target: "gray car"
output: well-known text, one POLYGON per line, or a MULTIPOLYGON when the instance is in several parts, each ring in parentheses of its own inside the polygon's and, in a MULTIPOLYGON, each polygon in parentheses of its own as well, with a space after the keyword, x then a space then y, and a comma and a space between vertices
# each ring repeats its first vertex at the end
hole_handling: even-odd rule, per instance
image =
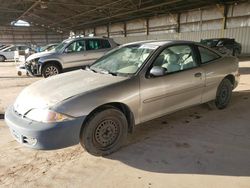
POLYGON ((3 62, 7 60, 14 60, 15 56, 15 51, 18 51, 20 55, 21 54, 26 54, 30 52, 31 50, 32 49, 28 46, 26 45, 10 45, 12 46, 7 46, 7 47, 1 50, 0 51, 0 62, 3 62))
POLYGON ((42 52, 34 54, 27 58, 26 63, 26 68, 30 75, 39 76, 41 75, 46 78, 52 76, 56 75, 64 71, 76 69, 90 64, 110 50, 116 47, 118 45, 111 39, 109 38, 87 37, 80 38, 69 39, 65 40, 54 49, 47 52, 42 52))
POLYGON ((16 140, 26 146, 38 149, 53 149, 65 147, 80 143, 90 153, 96 155, 106 155, 112 153, 122 146, 127 137, 127 134, 133 132, 133 126, 187 107, 209 102, 220 109, 226 108, 230 101, 233 90, 239 83, 238 60, 234 57, 222 56, 215 51, 199 44, 183 41, 146 41, 123 45, 111 51, 84 70, 79 70, 67 73, 36 82, 23 90, 15 101, 14 105, 9 107, 5 114, 5 120, 16 140))

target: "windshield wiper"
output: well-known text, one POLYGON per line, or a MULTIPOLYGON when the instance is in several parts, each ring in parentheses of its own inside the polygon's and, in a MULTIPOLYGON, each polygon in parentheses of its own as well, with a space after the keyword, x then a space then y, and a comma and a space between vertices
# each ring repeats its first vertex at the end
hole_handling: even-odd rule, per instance
POLYGON ((97 71, 89 67, 91 66, 87 65, 84 69, 84 70, 91 71, 97 73, 97 71))
POLYGON ((117 76, 117 73, 112 72, 107 70, 100 70, 100 73, 105 74, 109 74, 115 76, 117 76))
POLYGON ((95 72, 95 73, 108 74, 115 76, 117 76, 117 73, 112 72, 104 69, 94 68, 96 69, 89 67, 91 66, 87 66, 86 65, 85 70, 86 70, 90 71, 88 70, 95 72))

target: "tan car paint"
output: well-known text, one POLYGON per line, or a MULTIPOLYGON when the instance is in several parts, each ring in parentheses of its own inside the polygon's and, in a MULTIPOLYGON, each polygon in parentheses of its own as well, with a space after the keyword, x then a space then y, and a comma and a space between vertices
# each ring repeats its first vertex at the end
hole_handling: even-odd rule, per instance
POLYGON ((228 75, 232 75, 235 77, 236 85, 239 81, 238 70, 238 61, 235 57, 231 56, 229 57, 224 57, 210 63, 205 64, 201 66, 205 73, 206 82, 202 97, 202 103, 204 103, 215 99, 217 90, 218 87, 223 78, 228 75))
MULTIPOLYGON (((37 101, 43 98, 44 104, 47 104, 47 107, 59 112, 75 117, 87 116, 95 109, 105 104, 116 103, 124 104, 131 112, 134 118, 135 124, 141 123, 190 106, 200 104, 215 99, 217 89, 223 78, 229 75, 235 76, 237 86, 238 81, 238 61, 233 57, 223 57, 210 63, 191 69, 170 74, 156 78, 147 78, 147 74, 154 59, 152 56, 134 77, 123 77, 94 73, 81 70, 68 74, 64 74, 50 78, 46 81, 40 81, 31 86, 18 97, 15 106, 22 105, 26 112, 30 108, 39 107, 39 105, 35 106, 24 104, 27 100, 31 101, 37 97, 37 101), (59 90, 54 89, 54 92, 47 94, 41 91, 42 88, 46 88, 46 84, 51 88, 57 88, 61 85, 59 90), (196 73, 202 73, 196 78, 196 73), (86 81, 93 79, 93 81, 86 81)), ((167 48, 168 42, 165 43, 167 48)))

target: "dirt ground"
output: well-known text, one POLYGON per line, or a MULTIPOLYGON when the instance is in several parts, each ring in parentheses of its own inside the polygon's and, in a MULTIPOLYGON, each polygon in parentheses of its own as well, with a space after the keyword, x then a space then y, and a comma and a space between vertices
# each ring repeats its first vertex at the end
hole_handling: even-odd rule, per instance
POLYGON ((107 157, 96 157, 92 156, 82 149, 80 145, 53 151, 41 151, 29 149, 17 143, 12 137, 3 119, 4 109, 13 102, 18 94, 22 89, 40 78, 17 77, 14 63, 0 63, 0 70, 0 187, 45 187, 118 188, 142 187, 149 188, 176 188, 199 188, 203 187, 224 188, 250 188, 250 61, 242 59, 240 63, 241 80, 240 84, 234 92, 231 104, 226 110, 211 110, 205 105, 190 108, 146 123, 137 127, 135 133, 129 137, 127 144, 119 151, 107 157))

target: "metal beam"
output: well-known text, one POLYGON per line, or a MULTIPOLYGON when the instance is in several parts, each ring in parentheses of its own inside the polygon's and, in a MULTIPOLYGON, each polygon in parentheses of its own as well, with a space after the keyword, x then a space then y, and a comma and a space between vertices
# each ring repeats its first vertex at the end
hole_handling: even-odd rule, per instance
POLYGON ((150 6, 146 7, 136 10, 129 11, 120 13, 120 14, 113 15, 111 16, 98 19, 87 22, 85 22, 81 24, 76 25, 73 27, 67 27, 64 29, 68 29, 77 27, 82 26, 93 23, 102 21, 112 19, 110 18, 115 18, 117 17, 129 15, 133 13, 138 13, 142 11, 151 9, 167 5, 178 2, 183 1, 181 0, 173 0, 166 2, 157 4, 150 6))
POLYGON ((42 17, 34 13, 31 13, 30 15, 35 17, 39 19, 46 25, 47 24, 48 26, 48 23, 55 24, 53 23, 57 23, 53 21, 44 17, 42 17), (44 23, 45 22, 47 23, 44 23))
POLYGON ((149 35, 149 18, 146 18, 146 35, 149 35))
POLYGON ((19 20, 23 17, 38 5, 41 1, 42 0, 37 0, 39 1, 34 2, 26 11, 22 13, 23 14, 16 19, 17 20, 19 20))
POLYGON ((224 30, 227 29, 227 19, 228 9, 229 9, 228 5, 224 5, 223 19, 223 28, 224 30))
POLYGON ((88 11, 82 12, 84 13, 77 14, 73 16, 66 18, 58 22, 57 21, 57 25, 68 20, 82 16, 90 13, 102 8, 113 5, 114 4, 124 1, 125 0, 117 0, 117 1, 103 5, 104 6, 100 6, 97 8, 92 9, 88 11))
POLYGON ((124 37, 127 37, 127 24, 128 23, 124 22, 124 37))
POLYGON ((107 24, 107 36, 110 37, 110 24, 107 24))
POLYGON ((181 14, 179 12, 177 15, 177 25, 176 32, 179 33, 180 33, 180 18, 181 14))
POLYGON ((22 10, 12 9, 1 7, 0 8, 0 12, 4 12, 15 13, 19 13, 24 12, 22 10))

